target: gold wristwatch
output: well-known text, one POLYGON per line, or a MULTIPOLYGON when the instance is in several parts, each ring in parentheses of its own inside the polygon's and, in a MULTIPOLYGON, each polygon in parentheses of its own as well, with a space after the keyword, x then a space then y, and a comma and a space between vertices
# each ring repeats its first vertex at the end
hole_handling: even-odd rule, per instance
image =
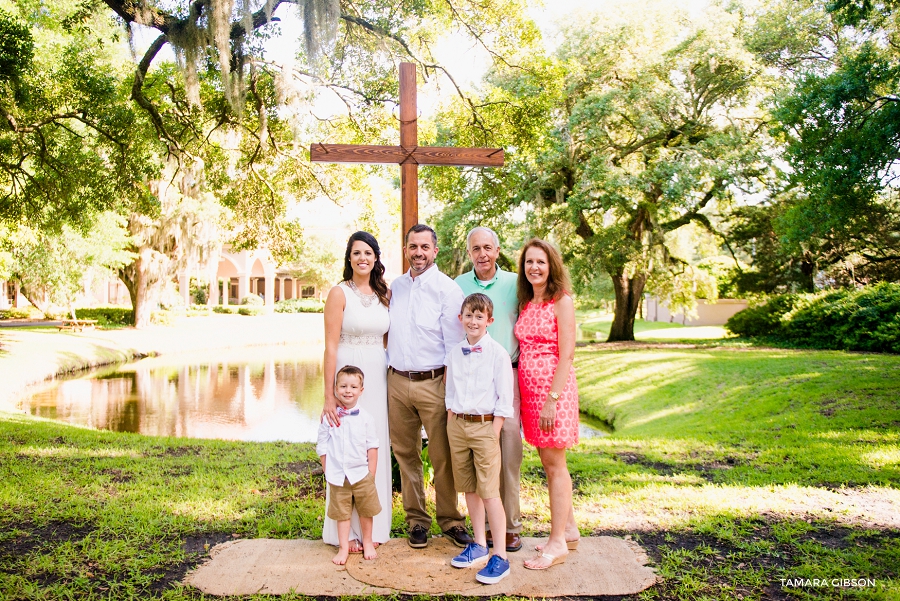
POLYGON ((549 391, 551 392, 548 392, 548 396, 555 402, 558 401, 561 395, 558 393, 553 391, 549 391))

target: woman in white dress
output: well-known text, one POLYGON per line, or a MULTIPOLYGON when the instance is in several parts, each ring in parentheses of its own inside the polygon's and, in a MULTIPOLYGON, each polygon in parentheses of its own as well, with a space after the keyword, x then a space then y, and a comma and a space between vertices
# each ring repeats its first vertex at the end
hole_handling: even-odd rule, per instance
MULTIPOLYGON (((386 338, 390 323, 388 311, 390 292, 383 277, 385 269, 380 259, 380 249, 375 238, 367 232, 355 232, 348 241, 344 261, 343 281, 329 291, 324 308, 325 332, 324 376, 325 402, 322 417, 334 425, 339 423, 334 388, 335 372, 345 365, 354 365, 362 370, 365 376, 364 391, 358 402, 375 418, 379 443, 375 480, 382 511, 373 519, 373 540, 377 545, 389 541, 392 518, 392 491, 387 396, 386 338)), ((361 535, 358 515, 354 509, 351 519, 350 550, 356 553, 362 552, 361 535)), ((336 522, 325 516, 323 528, 323 542, 339 546, 336 522)))

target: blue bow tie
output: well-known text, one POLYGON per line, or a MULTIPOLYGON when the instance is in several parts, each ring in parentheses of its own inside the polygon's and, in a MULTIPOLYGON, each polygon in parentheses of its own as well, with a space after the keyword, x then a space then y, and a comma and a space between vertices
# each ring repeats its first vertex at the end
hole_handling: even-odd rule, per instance
POLYGON ((342 407, 337 407, 337 413, 339 417, 352 416, 359 414, 359 409, 357 408, 350 410, 348 410, 342 407))
POLYGON ((479 345, 477 345, 470 348, 464 347, 462 347, 462 351, 465 357, 471 353, 481 353, 483 348, 479 345))

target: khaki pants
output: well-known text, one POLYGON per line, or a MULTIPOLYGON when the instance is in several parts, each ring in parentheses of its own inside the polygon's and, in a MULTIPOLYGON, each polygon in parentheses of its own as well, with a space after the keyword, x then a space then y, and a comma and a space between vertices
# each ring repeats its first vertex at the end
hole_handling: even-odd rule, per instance
POLYGON ((465 524, 465 519, 458 509, 447 435, 447 415, 445 403, 445 388, 441 377, 420 381, 412 381, 388 370, 388 403, 391 446, 400 469, 403 504, 409 528, 419 524, 426 529, 430 528, 432 520, 426 509, 423 473, 421 428, 424 427, 429 440, 428 449, 431 462, 434 470, 437 522, 442 531, 465 524))
MULTIPOLYGON (((520 475, 523 456, 523 445, 521 431, 520 411, 521 401, 518 380, 517 369, 514 369, 513 385, 514 389, 513 405, 514 413, 513 417, 505 419, 500 435, 501 464, 500 487, 500 494, 506 516, 506 527, 508 533, 520 533, 522 529, 520 502, 520 475)), ((491 530, 488 524, 486 530, 491 530)))
POLYGON ((452 464, 456 491, 464 493, 476 493, 482 500, 500 498, 499 488, 501 465, 499 439, 494 433, 493 422, 468 422, 458 417, 450 416, 448 423, 448 436, 452 458, 452 464))

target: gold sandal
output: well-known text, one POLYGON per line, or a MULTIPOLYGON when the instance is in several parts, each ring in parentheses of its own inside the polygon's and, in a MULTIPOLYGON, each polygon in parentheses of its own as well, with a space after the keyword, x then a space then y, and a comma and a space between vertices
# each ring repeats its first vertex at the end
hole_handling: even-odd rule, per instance
POLYGON ((537 570, 543 570, 565 562, 567 558, 567 555, 555 556, 547 553, 543 553, 538 557, 543 558, 550 560, 549 565, 539 567, 529 566, 527 562, 523 564, 526 569, 537 570))
MULTIPOLYGON (((581 538, 573 540, 566 540, 566 546, 569 551, 573 551, 577 550, 581 538)), ((536 545, 535 550, 539 552, 543 550, 544 545, 536 545)))

